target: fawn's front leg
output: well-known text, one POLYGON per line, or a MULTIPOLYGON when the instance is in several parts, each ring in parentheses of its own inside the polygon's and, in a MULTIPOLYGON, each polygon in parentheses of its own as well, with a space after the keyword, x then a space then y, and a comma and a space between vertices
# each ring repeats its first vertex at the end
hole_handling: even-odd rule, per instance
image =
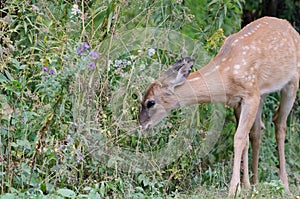
POLYGON ((252 127, 255 120, 259 105, 260 101, 260 96, 258 95, 252 95, 254 96, 249 96, 243 99, 241 105, 241 111, 237 130, 234 137, 234 160, 233 171, 229 189, 229 195, 234 195, 237 187, 239 191, 240 183, 240 172, 241 160, 243 152, 243 150, 247 150, 245 148, 247 144, 251 127, 252 127))

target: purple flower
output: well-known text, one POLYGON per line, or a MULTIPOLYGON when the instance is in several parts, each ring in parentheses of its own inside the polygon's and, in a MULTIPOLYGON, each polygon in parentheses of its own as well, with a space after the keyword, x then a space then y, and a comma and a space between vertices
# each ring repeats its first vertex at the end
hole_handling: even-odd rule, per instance
POLYGON ((89 54, 89 56, 93 58, 94 59, 100 58, 99 57, 99 53, 98 53, 95 51, 91 51, 89 54))
POLYGON ((83 55, 84 49, 83 51, 83 47, 79 47, 77 50, 78 55, 83 55))
POLYGON ((84 42, 83 46, 84 50, 86 50, 90 48, 89 44, 85 42, 84 42))
POLYGON ((95 62, 91 62, 89 65, 90 69, 94 69, 95 67, 95 62))
POLYGON ((54 69, 50 69, 49 72, 49 74, 53 75, 55 73, 54 69))
POLYGON ((43 65, 42 70, 47 72, 48 70, 48 68, 44 66, 43 65))
POLYGON ((83 45, 80 46, 77 50, 78 55, 83 55, 84 51, 85 51, 91 47, 87 44, 89 43, 84 42, 83 45))

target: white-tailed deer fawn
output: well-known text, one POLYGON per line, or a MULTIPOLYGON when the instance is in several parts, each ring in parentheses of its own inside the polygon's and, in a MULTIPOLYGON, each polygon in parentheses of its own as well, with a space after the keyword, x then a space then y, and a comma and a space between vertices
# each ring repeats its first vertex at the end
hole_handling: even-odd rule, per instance
POLYGON ((277 144, 280 168, 279 175, 284 186, 288 191, 288 180, 285 163, 284 143, 286 132, 286 121, 294 102, 299 85, 300 67, 300 36, 296 31, 287 21, 271 17, 264 17, 253 22, 245 27, 239 32, 228 37, 225 41, 218 54, 205 66, 199 70, 190 74, 194 61, 188 57, 178 61, 163 75, 148 87, 142 101, 138 119, 143 130, 154 126, 166 116, 170 110, 183 106, 200 103, 219 102, 223 103, 234 108, 238 123, 234 139, 234 158, 233 171, 228 194, 233 195, 236 189, 240 187, 240 168, 243 159, 244 168, 242 183, 246 189, 250 188, 248 169, 248 156, 249 134, 253 152, 252 170, 253 174, 252 182, 256 183, 258 179, 258 157, 261 140, 260 130, 264 128, 261 118, 263 104, 266 94, 279 91, 281 96, 280 105, 274 117, 277 144))

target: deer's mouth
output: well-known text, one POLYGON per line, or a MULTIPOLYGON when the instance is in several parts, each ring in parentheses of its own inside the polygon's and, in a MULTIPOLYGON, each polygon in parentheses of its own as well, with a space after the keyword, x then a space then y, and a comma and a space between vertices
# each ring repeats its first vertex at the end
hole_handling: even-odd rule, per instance
POLYGON ((150 129, 151 125, 151 123, 146 123, 148 124, 142 124, 140 125, 140 129, 143 131, 150 129))

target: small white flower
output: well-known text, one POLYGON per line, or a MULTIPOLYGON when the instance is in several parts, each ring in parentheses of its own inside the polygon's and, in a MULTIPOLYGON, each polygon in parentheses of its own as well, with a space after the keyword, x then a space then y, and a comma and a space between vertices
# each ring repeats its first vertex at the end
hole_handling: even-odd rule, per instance
POLYGON ((115 65, 116 67, 120 67, 122 64, 122 60, 115 60, 115 65))
POLYGON ((39 7, 35 6, 36 5, 31 5, 31 10, 34 11, 39 11, 39 7))
POLYGON ((126 60, 122 60, 122 64, 124 68, 127 64, 127 61, 126 60))
POLYGON ((138 52, 138 53, 140 56, 143 52, 143 50, 139 49, 138 52))
POLYGON ((130 59, 133 60, 134 60, 138 57, 134 55, 130 55, 130 59))
POLYGON ((146 68, 145 64, 142 64, 139 66, 140 70, 144 70, 146 68))
POLYGON ((150 48, 148 50, 148 54, 150 57, 154 55, 156 51, 154 50, 156 49, 150 48))
POLYGON ((74 16, 81 13, 81 10, 80 12, 79 8, 77 4, 74 4, 71 10, 71 15, 74 16))

